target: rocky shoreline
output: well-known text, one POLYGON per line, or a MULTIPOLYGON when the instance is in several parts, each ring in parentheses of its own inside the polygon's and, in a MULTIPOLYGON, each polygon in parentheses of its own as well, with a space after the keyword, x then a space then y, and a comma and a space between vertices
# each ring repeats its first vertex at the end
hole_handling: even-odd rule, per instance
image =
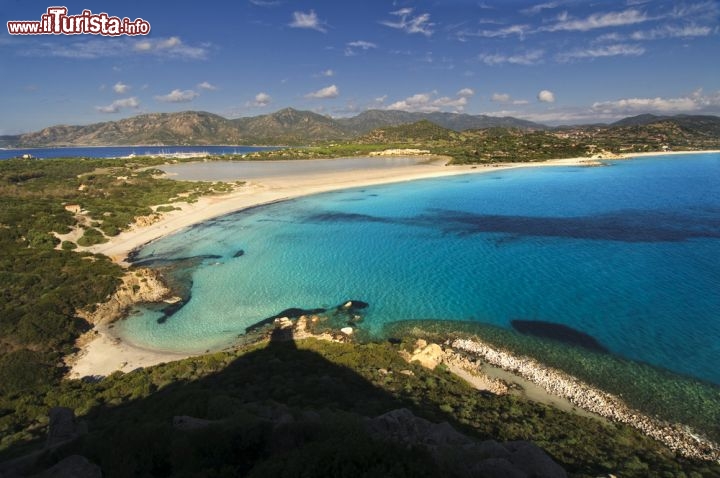
POLYGON ((448 344, 454 349, 475 355, 488 363, 523 377, 542 387, 549 393, 567 399, 578 407, 617 422, 624 423, 637 429, 646 435, 664 444, 683 457, 720 463, 720 445, 693 433, 683 425, 669 423, 650 417, 630 408, 619 398, 595 388, 561 371, 547 367, 533 359, 525 357, 518 357, 493 347, 479 340, 457 339, 448 344))

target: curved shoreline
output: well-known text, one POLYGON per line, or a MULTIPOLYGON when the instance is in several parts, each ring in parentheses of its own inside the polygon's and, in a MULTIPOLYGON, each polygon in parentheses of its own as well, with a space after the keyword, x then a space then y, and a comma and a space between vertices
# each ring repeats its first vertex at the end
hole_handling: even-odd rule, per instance
POLYGON ((520 376, 544 388, 548 393, 567 399, 578 407, 617 422, 626 424, 637 429, 647 436, 661 442, 677 453, 688 458, 720 463, 720 445, 694 434, 682 425, 669 423, 650 417, 630 408, 619 398, 589 385, 564 372, 548 367, 533 359, 516 355, 497 349, 477 338, 473 340, 465 339, 456 339, 450 344, 453 348, 476 355, 490 364, 520 376))
MULTIPOLYGON (((204 221, 230 213, 309 195, 346 189, 468 174, 480 174, 511 169, 561 166, 591 166, 603 164, 597 159, 585 157, 560 159, 528 163, 504 163, 484 165, 447 165, 447 157, 422 158, 431 160, 422 164, 383 169, 338 171, 321 174, 280 177, 259 178, 228 194, 201 197, 196 203, 173 203, 181 209, 164 213, 160 219, 152 224, 140 226, 134 225, 105 243, 77 249, 95 253, 104 254, 123 267, 130 267, 127 258, 131 252, 153 241, 204 221)), ((69 376, 106 375, 118 370, 126 372, 138 368, 185 358, 196 354, 182 354, 149 350, 123 342, 122 351, 118 344, 118 338, 108 327, 95 329, 95 339, 78 344, 81 350, 69 376)), ((643 153, 623 156, 624 160, 636 157, 720 153, 720 151, 698 151, 643 153)))
MULTIPOLYGON (((507 169, 554 166, 584 166, 601 164, 594 158, 574 158, 535 163, 514 163, 488 166, 446 166, 439 160, 426 164, 386 169, 365 174, 361 171, 344 171, 304 177, 277 177, 259 180, 229 194, 201 198, 197 203, 184 206, 181 210, 167 213, 156 223, 124 232, 107 243, 88 248, 92 252, 108 255, 116 262, 127 267, 126 257, 131 251, 152 241, 197 223, 229 213, 308 195, 344 189, 474 173, 484 173, 507 169)), ((616 397, 582 383, 567 375, 534 361, 527 370, 516 367, 517 363, 527 363, 525 359, 507 354, 505 366, 496 364, 502 368, 537 383, 551 394, 569 399, 579 407, 637 428, 645 434, 664 443, 681 455, 720 462, 720 448, 716 444, 695 436, 681 425, 668 424, 630 409, 616 397)), ((73 377, 108 375, 117 370, 127 372, 138 368, 176 360, 199 354, 179 354, 141 348, 120 340, 107 325, 96 329, 94 339, 85 344, 69 376, 73 377)), ((633 155, 625 158, 699 153, 706 154, 719 151, 697 151, 690 152, 654 153, 633 155)))
MULTIPOLYGON (((129 267, 128 256, 135 250, 153 241, 199 223, 227 214, 310 195, 346 189, 468 174, 480 174, 512 169, 561 166, 592 166, 602 164, 596 159, 582 157, 527 163, 507 163, 487 165, 447 165, 448 158, 421 156, 429 161, 421 164, 380 169, 338 171, 319 174, 261 178, 249 183, 228 194, 201 197, 197 202, 174 204, 181 209, 164 213, 160 219, 152 224, 139 226, 135 225, 104 243, 88 247, 80 247, 79 250, 106 255, 125 268, 129 267)), ((199 354, 149 350, 121 340, 107 324, 95 326, 93 335, 77 344, 80 351, 71 358, 71 369, 68 376, 74 378, 86 376, 105 376, 117 371, 128 372, 134 369, 182 359, 199 354)))

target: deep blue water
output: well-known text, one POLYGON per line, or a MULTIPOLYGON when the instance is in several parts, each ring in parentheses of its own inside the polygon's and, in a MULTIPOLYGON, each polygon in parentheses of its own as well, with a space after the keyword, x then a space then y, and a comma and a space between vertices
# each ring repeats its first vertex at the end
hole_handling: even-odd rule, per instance
POLYGON ((35 158, 45 159, 63 157, 107 158, 126 157, 132 154, 136 156, 183 153, 206 153, 214 155, 233 154, 241 154, 275 148, 247 146, 114 146, 110 147, 78 147, 42 148, 0 149, 0 159, 6 159, 18 157, 28 154, 35 158))
POLYGON ((356 189, 317 195, 224 216, 147 245, 139 255, 138 260, 215 255, 192 269, 192 299, 163 324, 156 323, 160 313, 146 310, 116 326, 125 339, 140 345, 170 350, 199 351, 229 344, 250 325, 289 307, 311 308, 332 306, 353 298, 370 303, 362 328, 379 333, 384 323, 404 319, 469 320, 510 328, 510 320, 536 320, 566 325, 591 336, 610 353, 720 384, 720 226, 720 155, 705 154, 609 162, 605 167, 554 167, 492 172, 356 189), (245 254, 233 257, 240 248, 245 254))

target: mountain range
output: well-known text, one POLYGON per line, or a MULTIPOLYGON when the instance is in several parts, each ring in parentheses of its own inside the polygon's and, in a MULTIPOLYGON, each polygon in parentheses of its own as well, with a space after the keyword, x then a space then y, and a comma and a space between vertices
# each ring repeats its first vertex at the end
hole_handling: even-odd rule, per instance
POLYGON ((720 139, 720 118, 713 116, 666 116, 644 115, 627 118, 609 125, 573 126, 553 128, 541 124, 515 118, 440 112, 424 113, 389 110, 369 110, 350 118, 333 118, 312 112, 286 108, 270 114, 232 119, 206 112, 190 111, 174 113, 151 113, 115 121, 96 123, 83 126, 58 125, 22 135, 0 137, 0 146, 14 147, 99 146, 126 145, 199 145, 228 144, 282 144, 295 145, 326 141, 349 140, 365 135, 376 129, 428 121, 449 130, 460 131, 501 127, 532 131, 594 128, 617 128, 642 127, 654 124, 671 122, 679 128, 720 139))

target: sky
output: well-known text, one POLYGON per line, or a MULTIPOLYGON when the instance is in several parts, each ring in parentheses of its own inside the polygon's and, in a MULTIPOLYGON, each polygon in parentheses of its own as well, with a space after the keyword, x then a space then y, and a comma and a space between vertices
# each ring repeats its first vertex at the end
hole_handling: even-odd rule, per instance
POLYGON ((260 115, 291 107, 336 117, 354 116, 367 109, 394 109, 429 112, 437 111, 517 117, 551 125, 608 122, 639 114, 720 114, 720 0, 648 0, 594 1, 555 0, 319 1, 270 0, 202 1, 92 0, 45 3, 34 0, 0 0, 0 135, 17 134, 60 124, 81 125, 155 112, 206 111, 230 118, 260 115), (148 35, 10 35, 7 21, 40 20, 50 6, 66 6, 69 15, 80 15, 84 10, 150 23, 148 35))

